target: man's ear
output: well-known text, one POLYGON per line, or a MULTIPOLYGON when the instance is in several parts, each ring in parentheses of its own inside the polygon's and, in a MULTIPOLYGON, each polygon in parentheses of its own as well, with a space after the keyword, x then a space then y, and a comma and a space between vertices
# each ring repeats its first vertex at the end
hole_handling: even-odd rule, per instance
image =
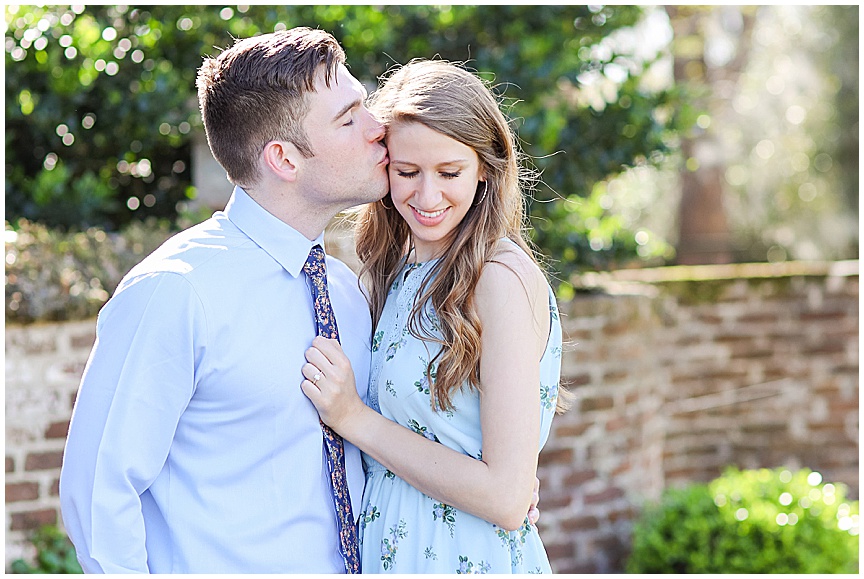
POLYGON ((262 154, 262 161, 265 168, 277 178, 284 181, 292 182, 297 179, 297 170, 298 166, 297 161, 303 158, 300 152, 293 143, 286 141, 270 141, 264 147, 262 154))

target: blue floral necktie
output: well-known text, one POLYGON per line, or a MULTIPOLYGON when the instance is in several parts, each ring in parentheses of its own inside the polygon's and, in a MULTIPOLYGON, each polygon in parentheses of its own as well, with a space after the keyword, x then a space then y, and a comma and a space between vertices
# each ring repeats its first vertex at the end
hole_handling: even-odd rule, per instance
MULTIPOLYGON (((344 454, 343 438, 322 422, 326 456, 337 520, 337 529, 339 533, 340 547, 347 573, 352 574, 360 573, 360 560, 358 550, 357 530, 354 523, 346 474, 344 454)), ((320 245, 314 245, 302 269, 310 280, 315 313, 317 334, 326 338, 339 339, 338 330, 328 294, 324 251, 320 245)))

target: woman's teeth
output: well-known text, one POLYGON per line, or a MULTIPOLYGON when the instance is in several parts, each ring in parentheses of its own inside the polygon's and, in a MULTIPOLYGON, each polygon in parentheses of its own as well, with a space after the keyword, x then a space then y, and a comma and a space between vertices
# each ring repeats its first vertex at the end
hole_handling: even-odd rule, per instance
POLYGON ((434 218, 442 214, 446 209, 443 209, 432 212, 428 212, 424 211, 414 208, 417 213, 426 218, 434 218))

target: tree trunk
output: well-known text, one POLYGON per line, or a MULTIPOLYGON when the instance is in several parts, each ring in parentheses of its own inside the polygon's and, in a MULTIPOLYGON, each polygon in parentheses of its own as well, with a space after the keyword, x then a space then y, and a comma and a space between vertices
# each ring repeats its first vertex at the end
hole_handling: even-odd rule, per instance
MULTIPOLYGON (((695 127, 681 137, 681 148, 683 162, 680 172, 681 198, 679 207, 678 234, 676 262, 680 264, 708 264, 729 263, 733 260, 730 233, 723 203, 725 162, 720 145, 713 136, 710 128, 695 127)), ((726 70, 710 71, 705 62, 705 22, 714 8, 675 5, 665 7, 673 29, 674 77, 676 84, 690 87, 696 97, 693 107, 712 116, 713 94, 712 80, 728 77, 731 70, 740 67, 741 51, 726 70)))

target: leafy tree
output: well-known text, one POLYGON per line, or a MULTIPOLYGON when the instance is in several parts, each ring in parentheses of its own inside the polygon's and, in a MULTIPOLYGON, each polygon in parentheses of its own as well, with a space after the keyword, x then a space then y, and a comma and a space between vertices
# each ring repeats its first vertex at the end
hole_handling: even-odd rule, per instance
POLYGON ((629 166, 659 162, 667 151, 666 134, 677 122, 674 92, 644 89, 639 82, 649 63, 615 47, 615 36, 640 21, 642 6, 236 6, 48 6, 6 7, 6 211, 11 222, 23 216, 52 226, 80 228, 97 225, 112 229, 149 215, 173 219, 186 200, 195 196, 190 173, 191 135, 201 127, 193 83, 203 55, 214 55, 238 38, 303 25, 330 30, 345 47, 353 74, 370 84, 396 62, 435 57, 462 61, 494 82, 542 179, 530 206, 536 242, 566 279, 576 267, 602 267, 636 258, 634 238, 591 196, 596 184, 629 166), (605 93, 586 100, 585 78, 603 79, 605 93), (600 243, 589 243, 584 218, 590 215, 600 243))

